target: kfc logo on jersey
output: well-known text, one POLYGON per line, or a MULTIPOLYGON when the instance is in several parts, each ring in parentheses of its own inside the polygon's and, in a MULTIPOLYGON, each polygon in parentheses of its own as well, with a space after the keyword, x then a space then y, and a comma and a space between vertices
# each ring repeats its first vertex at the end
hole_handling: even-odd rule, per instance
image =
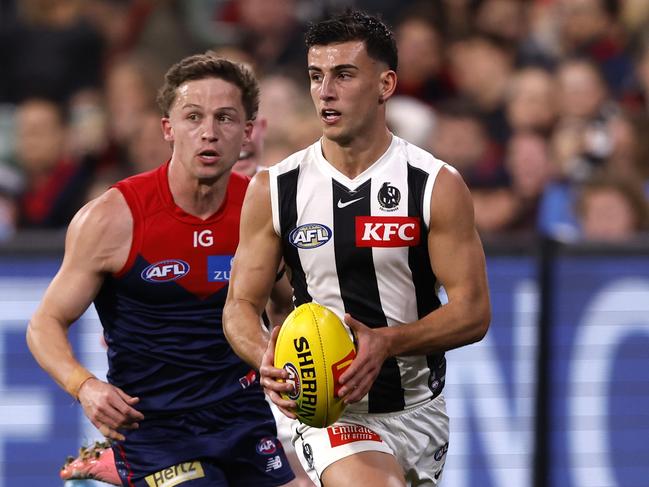
POLYGON ((393 216, 389 217, 357 216, 355 222, 356 247, 400 247, 415 246, 420 243, 420 219, 416 217, 401 217, 393 216))
POLYGON ((332 233, 331 229, 324 225, 316 223, 308 223, 295 228, 289 235, 289 240, 291 244, 300 249, 310 249, 319 247, 327 243, 331 239, 332 233))
POLYGON ((149 282, 156 283, 172 281, 180 278, 189 273, 190 267, 188 263, 181 260, 173 259, 171 260, 165 260, 150 265, 141 272, 141 278, 149 282))

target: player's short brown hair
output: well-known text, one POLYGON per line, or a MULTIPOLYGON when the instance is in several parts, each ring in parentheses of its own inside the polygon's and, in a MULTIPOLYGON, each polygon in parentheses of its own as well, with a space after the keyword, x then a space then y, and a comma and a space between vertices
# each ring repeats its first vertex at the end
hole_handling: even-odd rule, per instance
POLYGON ((236 63, 217 56, 213 53, 208 53, 193 55, 185 58, 171 67, 166 73, 164 85, 159 89, 156 100, 164 117, 168 116, 177 94, 177 88, 187 81, 199 80, 207 78, 217 78, 232 83, 240 89, 242 102, 245 110, 247 119, 252 120, 256 119, 259 103, 259 89, 257 80, 249 69, 242 64, 236 63))

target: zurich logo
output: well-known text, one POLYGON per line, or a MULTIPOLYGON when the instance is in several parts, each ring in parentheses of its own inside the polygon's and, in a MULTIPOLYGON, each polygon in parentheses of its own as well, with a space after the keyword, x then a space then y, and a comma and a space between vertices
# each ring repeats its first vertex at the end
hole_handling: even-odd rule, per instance
POLYGON ((331 239, 332 235, 331 229, 324 225, 316 223, 308 223, 295 228, 289 235, 289 240, 291 244, 300 249, 309 249, 316 248, 325 244, 331 239))
POLYGON ((171 260, 165 260, 150 265, 141 272, 141 278, 149 282, 155 283, 171 281, 178 279, 188 274, 190 267, 188 263, 181 260, 173 259, 171 260))
POLYGON ((277 448, 276 444, 273 438, 267 437, 261 439, 257 445, 256 449, 259 454, 268 455, 272 454, 276 452, 277 448))

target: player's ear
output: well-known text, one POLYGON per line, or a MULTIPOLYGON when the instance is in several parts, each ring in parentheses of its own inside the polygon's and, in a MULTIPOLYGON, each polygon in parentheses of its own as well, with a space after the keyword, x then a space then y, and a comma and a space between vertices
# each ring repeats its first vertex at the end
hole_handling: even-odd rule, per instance
POLYGON ((252 120, 248 120, 245 124, 244 133, 244 142, 250 142, 252 136, 252 132, 254 127, 254 123, 252 120))
POLYGON ((172 127, 170 121, 168 117, 163 117, 161 120, 161 124, 164 140, 169 142, 173 142, 174 140, 173 128, 172 127))
POLYGON ((383 104, 393 95, 396 88, 397 82, 397 76, 394 70, 387 70, 382 72, 381 72, 379 80, 379 104, 383 104))

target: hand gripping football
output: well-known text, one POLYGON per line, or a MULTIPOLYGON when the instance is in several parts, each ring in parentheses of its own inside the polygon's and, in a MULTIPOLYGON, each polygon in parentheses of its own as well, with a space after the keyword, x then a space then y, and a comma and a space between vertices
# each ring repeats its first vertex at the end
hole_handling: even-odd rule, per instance
POLYGON ((356 348, 345 326, 337 316, 327 308, 315 303, 306 303, 296 308, 285 320, 277 338, 275 350, 275 367, 285 369, 289 375, 288 381, 294 384, 294 391, 288 394, 283 394, 283 398, 293 400, 297 402, 296 415, 300 421, 310 426, 321 428, 334 423, 341 415, 345 407, 344 403, 337 397, 340 376, 348 367, 356 355, 356 348))

